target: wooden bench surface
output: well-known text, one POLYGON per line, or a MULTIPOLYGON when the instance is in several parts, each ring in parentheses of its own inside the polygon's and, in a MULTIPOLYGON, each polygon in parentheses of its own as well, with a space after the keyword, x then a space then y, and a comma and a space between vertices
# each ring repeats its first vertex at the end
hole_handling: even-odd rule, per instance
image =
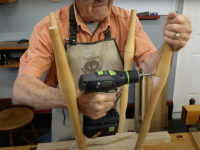
MULTIPOLYGON (((170 134, 171 136, 171 143, 155 145, 156 146, 146 146, 145 145, 144 150, 199 150, 196 143, 195 142, 191 134, 192 133, 178 133, 174 134, 170 134)), ((200 133, 199 134, 200 136, 200 133)))
MULTIPOLYGON (((175 134, 171 134, 171 141, 172 139, 171 143, 155 145, 153 146, 146 146, 145 145, 144 150, 198 150, 198 148, 192 137, 191 133, 177 133, 175 134)), ((24 146, 12 147, 0 148, 0 150, 32 150, 38 146, 35 145, 31 145, 33 146, 24 146)))

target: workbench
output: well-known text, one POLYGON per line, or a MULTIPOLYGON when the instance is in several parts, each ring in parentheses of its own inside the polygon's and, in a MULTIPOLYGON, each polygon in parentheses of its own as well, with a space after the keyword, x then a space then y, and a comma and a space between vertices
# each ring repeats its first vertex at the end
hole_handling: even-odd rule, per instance
MULTIPOLYGON (((151 146, 144 146, 144 150, 199 150, 197 146, 192 137, 191 133, 176 133, 174 134, 170 134, 171 138, 171 142, 166 144, 162 144, 151 146)), ((0 150, 36 150, 37 146, 36 145, 32 145, 30 146, 24 146, 12 147, 8 147, 0 148, 0 150)), ((200 135, 200 131, 198 134, 200 135)))

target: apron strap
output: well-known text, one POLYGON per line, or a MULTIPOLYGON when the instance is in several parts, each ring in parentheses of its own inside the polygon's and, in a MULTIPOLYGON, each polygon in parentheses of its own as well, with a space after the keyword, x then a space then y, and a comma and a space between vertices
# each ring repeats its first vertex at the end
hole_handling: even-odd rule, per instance
MULTIPOLYGON (((74 45, 76 45, 77 29, 77 24, 74 12, 74 5, 71 5, 70 10, 69 18, 70 24, 70 35, 69 44, 74 45)), ((111 33, 109 28, 105 33, 105 40, 107 40, 111 39, 111 33)))
POLYGON ((71 45, 76 45, 76 41, 77 31, 77 24, 74 12, 74 5, 71 5, 70 10, 69 18, 70 24, 70 39, 69 40, 71 45))
POLYGON ((111 39, 111 33, 109 28, 105 33, 105 40, 107 40, 111 39))

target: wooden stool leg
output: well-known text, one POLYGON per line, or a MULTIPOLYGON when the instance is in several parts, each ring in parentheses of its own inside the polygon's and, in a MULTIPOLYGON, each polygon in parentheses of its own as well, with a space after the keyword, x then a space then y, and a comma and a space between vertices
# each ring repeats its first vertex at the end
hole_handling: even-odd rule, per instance
POLYGON ((9 144, 10 146, 14 146, 14 143, 13 136, 11 131, 8 131, 9 139, 9 144))
POLYGON ((34 144, 38 144, 39 143, 39 139, 35 128, 31 122, 30 124, 30 128, 31 126, 32 133, 35 139, 35 141, 36 143, 34 144))
POLYGON ((21 138, 27 143, 30 145, 35 144, 33 142, 26 138, 24 133, 23 129, 20 129, 21 134, 21 138))

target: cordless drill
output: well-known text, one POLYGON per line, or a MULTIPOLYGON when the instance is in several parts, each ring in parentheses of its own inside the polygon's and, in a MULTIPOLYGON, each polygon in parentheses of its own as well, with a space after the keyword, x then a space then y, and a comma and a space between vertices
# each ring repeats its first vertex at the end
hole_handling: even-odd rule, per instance
MULTIPOLYGON (((102 71, 94 72, 88 74, 84 74, 80 76, 79 83, 78 82, 79 88, 80 90, 86 93, 97 92, 105 92, 109 93, 116 92, 118 87, 122 86, 125 84, 135 83, 139 82, 142 77, 144 76, 148 76, 153 75, 152 73, 148 74, 144 74, 136 70, 124 71, 117 71, 110 70, 106 71, 102 71)), ((112 135, 116 133, 118 129, 119 120, 119 116, 116 110, 114 109, 109 110, 105 116, 99 119, 95 120, 90 119, 89 117, 83 116, 83 129, 85 136, 89 138, 99 133, 99 136, 103 136, 112 135)))

